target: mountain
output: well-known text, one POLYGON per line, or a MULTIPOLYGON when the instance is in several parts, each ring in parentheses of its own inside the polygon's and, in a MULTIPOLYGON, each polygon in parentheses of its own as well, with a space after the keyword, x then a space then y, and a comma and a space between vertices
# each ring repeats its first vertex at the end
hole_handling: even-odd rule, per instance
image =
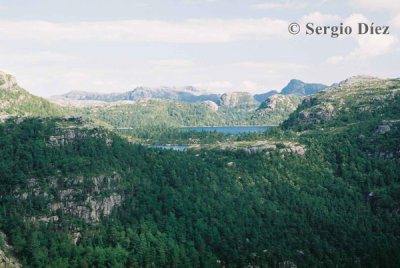
POLYGON ((288 83, 288 85, 281 90, 281 94, 285 95, 294 94, 292 95, 302 96, 306 96, 314 94, 328 87, 328 86, 321 84, 309 83, 305 83, 299 80, 293 79, 288 83))
MULTIPOLYGON (((179 151, 156 149, 134 144, 82 117, 40 118, 11 118, 0 124, 0 229, 8 239, 0 239, 0 260, 27 267, 400 267, 399 231, 400 183, 400 80, 354 77, 335 88, 330 88, 306 98, 295 112, 279 127, 274 127, 263 133, 241 135, 235 140, 247 144, 263 144, 261 151, 251 151, 238 147, 234 149, 206 149, 179 151), (6 247, 13 247, 10 251, 18 262, 3 253, 6 247)), ((282 104, 295 96, 274 95, 260 109, 280 110, 282 104)), ((218 143, 232 144, 232 137, 225 136, 218 143)), ((161 135, 170 136, 169 130, 160 128, 161 135)), ((151 106, 150 100, 140 102, 144 107, 151 106)), ((116 112, 114 117, 125 117, 116 112)), ((210 134, 200 133, 207 139, 210 134)))
MULTIPOLYGON (((255 94, 254 97, 257 101, 263 103, 267 98, 276 94, 287 95, 307 96, 310 95, 314 94, 324 89, 329 87, 325 85, 321 84, 309 83, 305 83, 299 80, 293 79, 288 83, 288 85, 283 88, 279 94, 279 92, 274 90, 266 92, 266 93, 259 94, 255 94)), ((330 87, 333 87, 339 85, 338 83, 333 83, 330 87)))
POLYGON ((273 111, 290 111, 290 113, 296 110, 296 109, 301 102, 302 99, 303 98, 295 95, 286 95, 276 94, 269 97, 264 101, 262 103, 259 108, 260 109, 269 109, 273 111))
POLYGON ((292 114, 288 120, 283 124, 287 127, 294 126, 300 129, 316 128, 320 126, 345 124, 361 116, 370 116, 369 114, 382 110, 387 105, 387 102, 395 102, 396 98, 399 94, 400 81, 396 79, 381 79, 377 77, 363 75, 351 77, 339 83, 339 87, 329 88, 314 95, 306 97, 298 109, 298 113, 292 114))
POLYGON ((17 83, 15 78, 11 75, 4 72, 0 71, 0 116, 4 118, 8 116, 60 116, 65 114, 62 108, 52 103, 47 100, 33 95, 29 93, 20 87, 17 83))
POLYGON ((117 93, 103 94, 90 92, 80 91, 72 91, 63 95, 53 96, 53 99, 82 100, 92 100, 109 102, 122 101, 138 101, 147 98, 153 98, 175 100, 194 103, 195 102, 200 102, 209 100, 214 102, 218 101, 219 95, 215 94, 206 93, 195 88, 190 86, 181 88, 167 87, 154 88, 142 87, 138 87, 131 91, 121 93, 117 93))
POLYGON ((257 102, 251 94, 247 92, 228 92, 230 93, 225 93, 221 95, 218 102, 219 106, 233 107, 237 106, 246 105, 255 105, 259 104, 257 102))
POLYGON ((263 102, 269 97, 276 94, 279 94, 279 92, 275 90, 270 90, 272 91, 269 91, 265 93, 259 94, 255 94, 254 96, 254 100, 255 98, 258 102, 262 103, 263 102))
POLYGON ((270 125, 278 125, 288 118, 291 113, 295 111, 301 102, 302 101, 302 97, 294 95, 288 95, 274 94, 268 98, 259 105, 258 109, 251 114, 251 119, 250 121, 254 120, 255 121, 262 120, 265 122, 269 122, 270 125))

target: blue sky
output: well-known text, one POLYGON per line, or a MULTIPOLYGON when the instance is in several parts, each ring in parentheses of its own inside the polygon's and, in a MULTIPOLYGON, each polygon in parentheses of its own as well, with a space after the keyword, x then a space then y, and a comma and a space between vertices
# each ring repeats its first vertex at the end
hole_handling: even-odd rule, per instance
POLYGON ((400 0, 352 0, 348 1, 326 0, 298 1, 236 0, 166 0, 126 1, 82 0, 78 1, 40 0, 0 0, 0 69, 15 75, 20 85, 36 95, 49 96, 75 90, 106 92, 128 91, 139 85, 150 86, 179 86, 192 85, 215 92, 238 91, 248 91, 256 93, 282 89, 293 77, 304 81, 330 84, 358 74, 368 74, 386 77, 399 77, 400 57, 400 0), (313 22, 317 25, 337 25, 342 22, 355 28, 357 23, 364 22, 390 26, 390 35, 353 35, 336 38, 314 35, 306 36, 303 31, 294 36, 289 34, 287 28, 291 22, 298 22, 303 29, 306 22, 313 22))

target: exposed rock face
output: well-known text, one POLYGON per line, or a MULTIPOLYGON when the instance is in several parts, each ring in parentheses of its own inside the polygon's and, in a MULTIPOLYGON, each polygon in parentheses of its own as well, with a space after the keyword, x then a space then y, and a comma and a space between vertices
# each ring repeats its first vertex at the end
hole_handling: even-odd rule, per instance
POLYGON ((220 106, 234 107, 240 105, 254 105, 258 103, 250 93, 246 92, 229 92, 231 93, 226 93, 221 96, 218 102, 220 106))
POLYGON ((302 96, 306 96, 314 94, 328 87, 328 86, 322 84, 310 83, 305 83, 299 80, 293 79, 292 79, 286 87, 282 89, 281 94, 285 95, 294 94, 292 95, 302 96))
POLYGON ((13 258, 8 258, 2 250, 0 250, 0 268, 19 268, 23 266, 18 262, 18 261, 13 258))
POLYGON ((391 129, 389 125, 381 125, 379 126, 378 127, 378 128, 376 132, 378 134, 384 134, 390 131, 391 129))
POLYGON ((211 101, 207 101, 209 100, 202 102, 202 103, 210 108, 215 111, 219 110, 218 109, 218 106, 215 102, 211 101))
MULTIPOLYGON (((39 183, 36 179, 30 179, 29 192, 18 192, 17 196, 27 200, 38 197, 45 198, 49 201, 48 206, 51 212, 56 213, 59 209, 63 213, 89 221, 99 221, 102 217, 110 214, 113 208, 121 204, 123 199, 119 192, 119 183, 121 176, 115 173, 110 176, 101 176, 90 178, 77 177, 73 178, 47 178, 49 189, 42 189, 39 183)), ((57 216, 51 216, 49 217, 41 217, 35 220, 45 221, 46 222, 59 220, 57 216)))
POLYGON ((356 75, 358 76, 353 76, 345 80, 340 82, 339 85, 340 86, 345 84, 350 85, 365 82, 369 82, 382 80, 381 78, 373 76, 367 75, 356 75))
MULTIPOLYGON (((109 196, 99 199, 94 199, 93 197, 89 196, 82 205, 79 205, 75 202, 60 202, 48 204, 51 211, 55 212, 60 208, 65 214, 69 214, 75 217, 81 218, 87 221, 99 221, 102 216, 108 216, 111 212, 114 207, 120 205, 122 201, 121 195, 114 193, 109 196)), ((68 197, 77 193, 71 193, 68 197)))
POLYGON ((5 234, 1 232, 0 235, 0 239, 2 240, 5 250, 6 251, 1 250, 0 248, 0 268, 18 268, 22 267, 22 266, 17 259, 14 258, 10 252, 12 251, 12 247, 7 243, 5 234), (5 251, 7 252, 8 254, 5 253, 5 251))
MULTIPOLYGON (((251 154, 265 151, 269 154, 268 150, 274 150, 278 148, 276 141, 266 140, 264 141, 258 141, 252 144, 247 144, 244 146, 239 142, 235 142, 228 144, 223 144, 218 146, 219 149, 226 150, 242 150, 246 152, 251 154)), ((280 153, 294 153, 300 155, 305 155, 306 151, 305 145, 297 143, 289 142, 285 142, 278 144, 284 148, 279 149, 280 153)), ((230 166, 234 163, 232 162, 227 165, 230 166)))
POLYGON ((15 77, 9 74, 7 74, 4 72, 0 71, 0 89, 8 89, 16 85, 17 85, 15 77))
MULTIPOLYGON (((91 132, 90 130, 96 129, 100 129, 100 126, 92 122, 86 120, 79 116, 66 116, 61 119, 66 122, 57 123, 57 128, 56 130, 58 135, 54 135, 49 137, 47 144, 52 147, 59 146, 63 146, 72 143, 77 140, 89 137, 102 138, 106 140, 107 145, 111 145, 112 141, 113 140, 109 139, 106 132, 101 132, 97 131, 91 132), (66 125, 71 120, 81 124, 78 126, 74 124, 70 126, 66 125)), ((17 120, 21 120, 24 118, 20 118, 17 120)))
POLYGON ((285 110, 294 111, 300 103, 301 102, 301 98, 296 96, 289 96, 278 94, 274 94, 276 95, 271 96, 264 101, 260 106, 259 108, 262 109, 268 109, 273 111, 278 110, 283 111, 285 110))
MULTIPOLYGON (((313 96, 306 97, 302 103, 296 119, 290 119, 283 124, 287 125, 296 124, 301 126, 316 125, 338 119, 342 113, 352 110, 356 112, 365 112, 370 113, 387 106, 388 101, 397 97, 400 93, 400 81, 397 79, 381 79, 376 77, 363 75, 349 78, 342 82, 336 87, 326 89, 313 96)), ((382 134, 390 131, 391 126, 388 124, 382 124, 377 130, 375 134, 382 134)))
POLYGON ((15 116, 60 116, 64 115, 64 111, 59 107, 53 104, 42 98, 33 95, 29 93, 18 85, 15 77, 11 75, 4 72, 0 71, 0 115, 2 116, 6 115, 15 116))

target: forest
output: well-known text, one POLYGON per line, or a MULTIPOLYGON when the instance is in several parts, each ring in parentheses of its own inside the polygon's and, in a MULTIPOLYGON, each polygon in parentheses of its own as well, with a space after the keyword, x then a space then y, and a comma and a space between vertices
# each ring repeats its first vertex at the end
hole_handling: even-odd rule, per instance
MULTIPOLYGON (((8 254, 13 254, 24 267, 258 267, 309 267, 398 267, 400 263, 400 216, 399 212, 400 200, 400 95, 391 93, 398 87, 388 86, 357 97, 357 101, 349 102, 345 108, 334 103, 342 103, 335 94, 343 94, 344 90, 321 93, 308 99, 282 124, 263 133, 247 134, 234 137, 216 133, 188 133, 207 143, 267 140, 283 141, 272 148, 250 153, 244 150, 200 149, 181 152, 152 148, 129 141, 119 133, 108 130, 83 117, 41 117, 10 118, 0 125, 0 227, 12 249, 8 254), (305 146, 305 154, 299 154, 287 149, 283 140, 295 140, 305 146), (102 206, 106 201, 113 205, 109 211, 102 206), (332 109, 327 103, 328 98, 332 100, 332 109)), ((177 133, 166 129, 165 136, 177 140, 188 139, 183 132, 177 133)), ((164 133, 162 126, 154 132, 164 133)), ((3 240, 0 249, 6 250, 3 240)))

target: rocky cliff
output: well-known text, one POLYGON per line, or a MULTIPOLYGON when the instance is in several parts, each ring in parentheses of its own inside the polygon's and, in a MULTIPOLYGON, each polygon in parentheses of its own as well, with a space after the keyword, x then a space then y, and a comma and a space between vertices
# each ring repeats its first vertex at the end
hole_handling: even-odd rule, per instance
POLYGON ((246 92, 229 92, 231 93, 226 93, 221 96, 218 102, 219 106, 233 107, 241 105, 257 105, 258 103, 250 93, 246 92))
POLYGON ((63 108, 57 106, 42 98, 33 95, 29 93, 23 89, 18 85, 15 77, 11 75, 4 72, 0 71, 0 117, 9 116, 60 116, 64 114, 63 108))

